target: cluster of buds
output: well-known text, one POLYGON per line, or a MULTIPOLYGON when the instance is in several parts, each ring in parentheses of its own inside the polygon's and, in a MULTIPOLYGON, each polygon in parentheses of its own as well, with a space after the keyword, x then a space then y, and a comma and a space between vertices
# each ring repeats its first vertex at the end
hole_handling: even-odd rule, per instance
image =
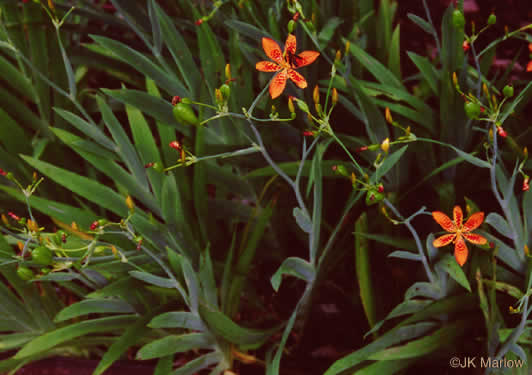
POLYGON ((529 185, 529 181, 530 179, 528 175, 525 175, 523 182, 522 189, 522 191, 526 191, 525 192, 529 190, 530 186, 529 185))
POLYGON ((331 167, 335 174, 346 178, 350 180, 353 189, 359 190, 366 191, 366 204, 369 206, 378 203, 384 199, 384 187, 382 183, 374 184, 369 183, 369 176, 366 174, 364 177, 365 182, 357 178, 354 172, 349 173, 344 165, 335 165, 331 167))

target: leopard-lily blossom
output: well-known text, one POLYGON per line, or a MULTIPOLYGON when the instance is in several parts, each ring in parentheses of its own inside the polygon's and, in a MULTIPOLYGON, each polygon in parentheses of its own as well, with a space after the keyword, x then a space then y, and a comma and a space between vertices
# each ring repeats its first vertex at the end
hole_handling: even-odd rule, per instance
POLYGON ((316 60, 320 53, 315 51, 304 51, 296 56, 296 38, 293 34, 289 34, 286 40, 285 45, 284 52, 282 52, 278 44, 272 39, 264 37, 262 41, 263 48, 266 54, 274 62, 268 61, 261 61, 256 64, 256 69, 265 72, 278 72, 271 82, 269 88, 270 95, 272 99, 279 97, 286 87, 286 82, 289 77, 298 87, 303 89, 307 87, 307 83, 304 77, 294 70, 310 64, 316 60))
POLYGON ((460 206, 455 206, 453 212, 454 221, 442 212, 434 211, 432 215, 436 222, 445 230, 450 233, 439 237, 433 241, 433 247, 442 247, 451 243, 455 243, 455 248, 454 255, 457 262, 461 267, 466 262, 468 255, 468 250, 464 239, 474 244, 483 245, 487 243, 487 239, 480 235, 470 232, 472 231, 481 225, 484 219, 484 212, 479 212, 475 213, 470 216, 467 221, 463 225, 463 213, 460 206))

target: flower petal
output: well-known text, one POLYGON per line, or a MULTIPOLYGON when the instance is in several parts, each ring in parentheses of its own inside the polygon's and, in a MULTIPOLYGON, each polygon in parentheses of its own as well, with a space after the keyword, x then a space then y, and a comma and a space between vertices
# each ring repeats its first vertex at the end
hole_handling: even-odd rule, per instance
POLYGON ((269 87, 269 91, 272 99, 274 99, 281 95, 281 94, 284 90, 286 86, 287 76, 287 70, 285 69, 275 75, 275 76, 272 80, 269 87))
POLYGON ((468 241, 474 244, 481 245, 483 245, 487 243, 487 239, 484 237, 480 235, 472 233, 462 233, 463 237, 468 241))
POLYGON ((289 34, 286 40, 285 45, 284 53, 290 53, 293 55, 295 55, 296 49, 296 38, 293 34, 289 34))
POLYGON ((263 72, 273 72, 281 70, 282 68, 281 66, 275 63, 267 61, 261 61, 256 63, 256 69, 263 72))
POLYGON ((529 61, 527 65, 526 71, 528 72, 532 72, 532 61, 529 61))
POLYGON ((278 63, 282 63, 282 53, 281 49, 277 43, 273 39, 264 37, 263 36, 262 41, 263 48, 267 56, 273 60, 278 63))
POLYGON ((454 255, 457 262, 460 266, 463 266, 467 260, 468 254, 468 249, 465 242, 461 236, 459 237, 458 237, 455 244, 455 248, 454 255))
POLYGON ((455 232, 457 231, 457 227, 455 225, 449 217, 443 213, 438 211, 433 211, 432 215, 434 219, 442 228, 448 232, 455 232))
POLYGON ((453 210, 453 214, 454 222, 457 228, 461 228, 463 223, 463 212, 460 206, 456 205, 453 210))
POLYGON ((303 89, 307 87, 307 83, 304 77, 300 74, 294 70, 290 69, 289 71, 288 69, 288 76, 298 87, 303 89))
POLYGON ((484 213, 482 212, 478 212, 471 215, 464 225, 462 231, 465 232, 469 232, 479 227, 482 223, 484 219, 484 213))
POLYGON ((293 68, 297 68, 302 67, 308 65, 312 63, 319 57, 320 53, 316 51, 304 51, 297 55, 298 59, 296 60, 297 64, 298 65, 293 68))
POLYGON ((442 247, 447 245, 451 243, 454 239, 456 235, 454 234, 446 234, 444 235, 439 237, 433 241, 433 246, 439 248, 437 247, 442 247))

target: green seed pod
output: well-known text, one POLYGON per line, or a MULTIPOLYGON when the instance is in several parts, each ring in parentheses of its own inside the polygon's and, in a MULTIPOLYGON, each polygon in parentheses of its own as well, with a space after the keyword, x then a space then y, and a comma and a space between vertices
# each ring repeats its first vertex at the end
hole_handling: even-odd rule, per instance
POLYGON ((159 162, 155 162, 152 167, 152 168, 158 172, 162 173, 164 170, 164 169, 163 165, 159 162))
POLYGON ((508 98, 513 97, 514 93, 514 89, 513 86, 509 85, 506 85, 503 89, 503 93, 506 98, 508 98))
POLYGON ((25 281, 28 281, 34 278, 34 274, 32 270, 27 267, 23 266, 19 266, 17 270, 17 276, 21 279, 25 281))
POLYGON ((489 25, 494 25, 496 22, 496 15, 492 13, 489 17, 487 22, 488 22, 489 25))
POLYGON ((481 111, 480 106, 478 103, 470 102, 465 102, 467 103, 463 106, 467 116, 471 119, 477 119, 480 114, 481 111))
POLYGON ((220 90, 222 94, 224 100, 226 101, 228 100, 230 95, 231 89, 229 85, 224 83, 220 88, 220 90))
POLYGON ((464 14, 459 10, 457 9, 453 12, 452 17, 453 26, 458 29, 463 29, 465 25, 465 19, 464 14))
POLYGON ((335 174, 341 175, 344 176, 348 176, 348 173, 346 167, 342 165, 337 165, 335 169, 334 170, 335 174))
POLYGON ((47 248, 43 246, 41 246, 36 248, 31 252, 32 260, 36 263, 43 265, 48 265, 52 263, 52 252, 47 248))
POLYGON ((370 189, 372 190, 368 190, 366 196, 366 205, 369 206, 373 205, 383 200, 384 198, 384 194, 379 192, 376 190, 370 189))
POLYGON ((293 31, 295 26, 295 22, 293 19, 289 21, 288 26, 288 31, 290 34, 294 32, 293 31))
POLYGON ((191 125, 198 125, 199 123, 198 119, 195 114, 193 109, 187 104, 182 101, 174 106, 173 110, 173 114, 176 120, 179 122, 191 125))

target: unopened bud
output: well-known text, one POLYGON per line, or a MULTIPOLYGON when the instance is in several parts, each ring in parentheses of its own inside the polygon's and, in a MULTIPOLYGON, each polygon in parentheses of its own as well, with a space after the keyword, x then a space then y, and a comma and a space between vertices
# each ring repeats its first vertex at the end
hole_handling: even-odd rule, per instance
POLYGON ((1 219, 4 224, 4 225, 8 226, 9 224, 8 220, 5 214, 2 214, 1 217, 1 219))
POLYGON ((357 178, 354 172, 352 172, 350 178, 351 176, 351 181, 353 188, 355 187, 357 182, 357 178))
POLYGON ((487 86, 486 83, 483 83, 482 88, 482 90, 485 96, 488 98, 490 97, 489 91, 487 86))
POLYGON ((383 193, 384 192, 384 188, 382 184, 379 184, 378 188, 377 189, 379 193, 383 193))
POLYGON ((528 157, 528 148, 525 146, 523 149, 523 154, 525 159, 529 158, 528 157))
POLYGON ((133 199, 130 195, 128 195, 125 201, 126 205, 131 213, 133 213, 135 206, 133 199))
POLYGON ((299 17, 300 17, 300 13, 298 12, 297 12, 293 15, 292 20, 294 21, 298 21, 299 17))
POLYGON ((218 105, 222 105, 224 101, 223 96, 220 90, 221 89, 216 88, 215 91, 215 98, 218 105))
POLYGON ((340 62, 342 55, 341 51, 339 50, 336 51, 335 59, 335 63, 336 63, 340 62))
POLYGON ((20 241, 18 241, 17 244, 17 246, 20 252, 22 252, 24 248, 24 244, 20 241))
POLYGON ((456 72, 453 72, 452 79, 453 85, 457 88, 459 88, 458 80, 456 72))
POLYGON ((181 102, 181 98, 178 96, 174 96, 172 99, 172 105, 174 106, 180 102, 181 102))
POLYGON ((385 118, 388 123, 391 124, 393 123, 393 119, 389 108, 387 106, 385 109, 385 118))
POLYGON ((229 63, 227 63, 225 67, 225 74, 226 80, 230 81, 231 79, 232 81, 231 68, 229 63))
POLYGON ((338 101, 338 92, 336 88, 333 88, 332 91, 332 104, 335 105, 338 101))
POLYGON ((204 21, 204 17, 201 18, 195 21, 195 25, 197 26, 201 25, 204 21))
POLYGON ((291 96, 289 96, 288 99, 288 108, 290 113, 295 113, 295 108, 293 102, 293 100, 291 96))
POLYGON ((506 85, 503 89, 503 95, 507 98, 513 97, 514 93, 514 89, 512 85, 506 85))
POLYGON ((21 219, 21 218, 12 212, 8 212, 8 216, 10 216, 13 220, 18 221, 22 220, 21 219))
POLYGON ((289 21, 288 24, 287 28, 289 33, 292 34, 294 30, 296 23, 293 19, 289 21))
POLYGON ((525 244, 524 247, 524 254, 527 256, 529 256, 529 249, 527 244, 525 244))
POLYGON ((346 177, 349 176, 349 175, 345 166, 341 165, 336 165, 333 169, 336 174, 346 177))
POLYGON ((389 138, 387 138, 381 143, 380 148, 386 153, 388 153, 390 145, 390 143, 389 138))
POLYGON ((32 178, 34 182, 38 180, 38 175, 36 171, 34 171, 32 177, 32 178))
POLYGON ((496 22, 496 15, 493 13, 492 12, 488 18, 488 22, 487 20, 488 25, 494 25, 496 22))
POLYGON ((523 191, 528 191, 530 187, 529 186, 529 176, 525 176, 523 183, 522 190, 523 191))
POLYGON ((97 229, 99 225, 98 226, 98 221, 93 221, 95 222, 92 222, 90 226, 90 230, 94 231, 95 230, 97 229))
POLYGON ((347 54, 350 50, 350 41, 346 41, 345 47, 345 51, 344 49, 346 56, 347 54))
POLYGON ((6 176, 7 174, 7 172, 0 168, 0 175, 2 176, 6 176))
POLYGON ((488 136, 489 134, 489 140, 492 141, 493 141, 494 137, 492 128, 490 128, 489 131, 488 136))
POLYGON ((466 52, 470 49, 470 45, 468 41, 466 40, 465 40, 462 45, 462 48, 464 52, 466 52))
POLYGON ((319 89, 318 85, 316 85, 313 91, 313 99, 314 103, 318 104, 320 101, 319 89))
POLYGON ((499 126, 497 129, 497 131, 498 135, 502 137, 502 138, 506 138, 507 136, 507 132, 502 128, 504 127, 499 126))
POLYGON ((310 136, 314 136, 314 132, 312 131, 304 131, 303 134, 303 136, 309 137, 310 136))
POLYGON ((75 231, 79 231, 79 228, 76 222, 74 220, 71 225, 71 228, 75 231))

